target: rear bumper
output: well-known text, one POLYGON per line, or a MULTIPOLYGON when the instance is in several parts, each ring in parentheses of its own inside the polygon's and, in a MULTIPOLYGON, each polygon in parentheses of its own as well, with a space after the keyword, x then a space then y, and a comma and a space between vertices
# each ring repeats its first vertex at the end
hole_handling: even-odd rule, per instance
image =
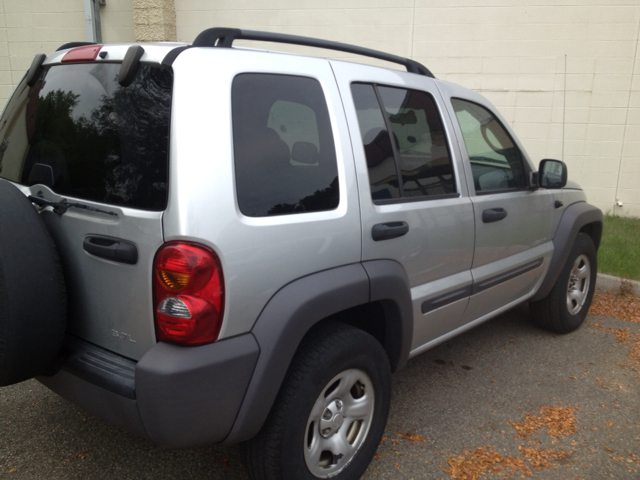
POLYGON ((70 336, 64 341, 62 366, 54 376, 38 377, 39 381, 64 398, 119 427, 163 445, 178 448, 191 447, 221 442, 225 439, 232 428, 254 370, 259 354, 259 348, 253 334, 247 334, 198 347, 181 347, 165 343, 158 343, 137 363, 96 346, 70 336))

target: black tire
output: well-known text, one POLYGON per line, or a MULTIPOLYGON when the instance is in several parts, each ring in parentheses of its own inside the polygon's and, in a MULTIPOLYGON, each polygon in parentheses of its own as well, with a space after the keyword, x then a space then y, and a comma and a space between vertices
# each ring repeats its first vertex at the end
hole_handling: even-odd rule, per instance
POLYGON ((593 296, 595 288, 597 271, 597 255, 595 246, 590 236, 584 233, 579 233, 564 267, 556 283, 549 294, 539 301, 530 303, 530 309, 534 323, 543 328, 558 333, 569 333, 580 327, 587 315, 593 296))
POLYGON ((63 274, 55 246, 42 220, 32 204, 14 185, 0 179, 0 386, 10 385, 51 371, 61 346, 66 324, 66 295, 63 274))
POLYGON ((312 480, 329 477, 337 480, 358 479, 363 475, 377 449, 386 424, 390 405, 391 377, 388 359, 381 345, 368 333, 337 323, 328 323, 311 332, 296 354, 273 408, 264 426, 256 437, 242 445, 244 463, 251 477, 257 480, 312 480), (337 448, 341 441, 346 450, 331 454, 323 448, 337 448), (359 415, 355 415, 355 408, 360 408, 359 415), (356 418, 348 415, 351 410, 356 418))

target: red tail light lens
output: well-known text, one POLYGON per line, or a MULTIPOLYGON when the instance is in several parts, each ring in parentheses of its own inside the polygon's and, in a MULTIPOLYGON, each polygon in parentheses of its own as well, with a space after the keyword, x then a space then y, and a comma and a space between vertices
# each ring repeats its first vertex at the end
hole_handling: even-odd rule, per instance
POLYGON ((205 247, 191 243, 173 242, 164 245, 157 253, 154 264, 154 306, 157 340, 184 345, 199 345, 215 341, 219 333, 224 310, 224 289, 222 271, 218 257, 210 250, 205 247))

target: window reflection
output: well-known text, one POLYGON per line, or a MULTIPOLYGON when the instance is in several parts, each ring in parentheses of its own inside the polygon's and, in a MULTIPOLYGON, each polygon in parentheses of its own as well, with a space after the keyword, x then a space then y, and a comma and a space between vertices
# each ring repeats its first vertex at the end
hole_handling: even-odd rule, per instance
POLYGON ((428 93, 416 90, 356 83, 351 86, 367 162, 372 198, 377 203, 404 197, 430 197, 456 193, 453 168, 447 144, 443 125, 434 100, 428 93))
POLYGON ((234 80, 232 90, 232 106, 235 168, 238 206, 244 215, 255 217, 312 212, 335 209, 339 202, 337 163, 331 125, 323 92, 318 80, 304 77, 266 74, 240 74, 234 80))
POLYGON ((47 185, 59 194, 94 201, 149 210, 162 210, 166 207, 169 121, 171 100, 172 76, 168 70, 144 66, 130 87, 123 88, 116 82, 120 64, 106 64, 56 65, 47 69, 28 93, 26 105, 10 113, 16 118, 2 136, 8 150, 2 159, 2 176, 25 185, 40 183, 47 185))

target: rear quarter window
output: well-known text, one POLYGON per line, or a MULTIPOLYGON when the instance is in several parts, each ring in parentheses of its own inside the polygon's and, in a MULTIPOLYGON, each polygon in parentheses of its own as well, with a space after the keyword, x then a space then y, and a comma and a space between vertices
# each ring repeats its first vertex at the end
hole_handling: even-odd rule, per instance
POLYGON ((315 79, 296 76, 254 73, 240 74, 234 79, 232 90, 232 106, 234 157, 238 207, 243 215, 254 217, 309 213, 336 209, 339 203, 339 186, 335 146, 326 102, 320 83, 315 79))

